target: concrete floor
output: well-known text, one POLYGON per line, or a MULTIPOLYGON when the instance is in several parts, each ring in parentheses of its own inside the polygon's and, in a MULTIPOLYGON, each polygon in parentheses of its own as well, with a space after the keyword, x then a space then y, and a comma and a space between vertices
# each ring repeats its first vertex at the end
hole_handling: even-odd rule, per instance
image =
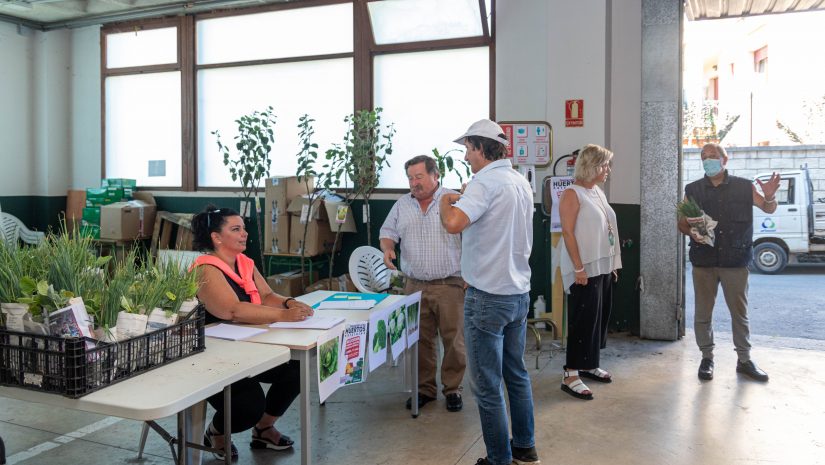
MULTIPOLYGON (((735 360, 729 333, 717 333, 716 370, 715 380, 701 383, 695 376, 700 357, 690 332, 684 340, 673 342, 645 341, 625 334, 611 335, 601 366, 613 371, 615 382, 607 385, 590 383, 596 399, 588 402, 572 398, 559 389, 563 353, 551 358, 546 350, 540 354, 540 369, 535 371, 535 351, 525 355, 533 379, 537 448, 543 464, 676 464, 825 464, 825 341, 754 336, 754 360, 773 377, 766 385, 736 375, 735 360)), ((465 392, 465 409, 459 413, 446 412, 443 398, 424 407, 419 419, 412 419, 403 407, 401 368, 383 368, 374 373, 369 382, 338 391, 323 407, 313 404, 314 463, 321 465, 366 464, 472 464, 485 454, 477 411, 468 386, 465 392)), ((151 432, 144 460, 135 459, 141 423, 66 410, 53 409, 0 398, 0 435, 5 440, 10 464, 170 464, 171 453, 157 435, 151 432)), ((249 432, 233 436, 240 450, 239 465, 254 464, 299 465, 299 452, 252 451, 248 447, 249 432)), ((293 438, 299 436, 297 410, 294 405, 278 425, 293 438)), ((174 431, 174 418, 162 420, 161 424, 174 431)))

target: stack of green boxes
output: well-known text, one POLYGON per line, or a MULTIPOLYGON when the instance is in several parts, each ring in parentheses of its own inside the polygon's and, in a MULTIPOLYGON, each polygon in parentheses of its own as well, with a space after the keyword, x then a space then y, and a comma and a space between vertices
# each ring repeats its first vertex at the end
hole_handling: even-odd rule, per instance
POLYGON ((106 205, 126 200, 130 200, 136 187, 136 180, 132 179, 114 178, 107 178, 102 180, 102 188, 86 188, 86 206, 83 210, 81 226, 81 234, 96 239, 100 239, 100 221, 101 217, 100 208, 102 205, 106 205))

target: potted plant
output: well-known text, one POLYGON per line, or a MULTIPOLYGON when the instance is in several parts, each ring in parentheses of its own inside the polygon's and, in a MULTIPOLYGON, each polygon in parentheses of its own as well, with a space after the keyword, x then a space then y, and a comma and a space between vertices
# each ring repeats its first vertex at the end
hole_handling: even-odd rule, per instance
MULTIPOLYGON (((326 152, 328 185, 344 186, 344 204, 349 210, 355 198, 361 196, 365 203, 365 219, 368 245, 371 245, 371 225, 369 200, 378 184, 383 167, 390 165, 388 158, 392 153, 392 139, 395 133, 393 125, 382 126, 381 116, 382 108, 372 110, 361 110, 345 118, 348 128, 342 144, 337 144, 326 152), (348 189, 350 180, 353 184, 352 189, 348 189)), ((334 267, 334 254, 330 258, 329 275, 331 281, 334 267)), ((337 248, 340 237, 340 229, 336 233, 333 251, 337 248)))
POLYGON ((261 207, 257 192, 262 183, 269 175, 271 164, 270 154, 274 140, 274 126, 277 120, 273 109, 270 105, 263 111, 255 111, 236 120, 238 131, 236 138, 235 148, 238 153, 237 158, 231 157, 229 147, 222 143, 219 131, 215 130, 211 133, 215 135, 219 151, 223 156, 223 164, 228 167, 233 181, 240 182, 242 198, 247 208, 251 208, 250 199, 254 196, 255 213, 254 218, 258 235, 258 242, 261 266, 264 262, 262 228, 260 219, 261 207))
POLYGON ((19 248, 9 248, 4 242, 0 242, 0 316, 6 329, 20 332, 24 331, 23 320, 28 311, 28 304, 19 303, 18 299, 23 298, 24 294, 20 287, 20 282, 23 276, 34 270, 26 270, 26 262, 32 262, 29 247, 19 248))

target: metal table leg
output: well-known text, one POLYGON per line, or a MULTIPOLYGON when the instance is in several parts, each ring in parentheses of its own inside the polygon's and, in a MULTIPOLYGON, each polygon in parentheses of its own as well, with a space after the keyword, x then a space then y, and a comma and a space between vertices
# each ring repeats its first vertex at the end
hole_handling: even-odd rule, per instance
POLYGON ((418 395, 418 342, 416 341, 411 348, 408 348, 407 353, 410 360, 409 366, 412 368, 409 374, 409 378, 412 384, 411 388, 412 410, 411 408, 413 418, 417 418, 419 416, 418 395))
POLYGON ((293 350, 291 359, 300 361, 300 393, 299 397, 300 401, 301 439, 301 465, 311 465, 311 450, 312 446, 311 437, 310 402, 311 366, 310 368, 311 350, 293 350))

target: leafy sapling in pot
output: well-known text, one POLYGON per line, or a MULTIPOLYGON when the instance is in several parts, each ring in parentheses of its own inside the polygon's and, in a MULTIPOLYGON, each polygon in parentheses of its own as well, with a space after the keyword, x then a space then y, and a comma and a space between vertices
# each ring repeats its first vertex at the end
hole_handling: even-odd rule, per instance
POLYGON ((257 228, 261 266, 264 262, 262 228, 260 219, 261 211, 260 203, 257 193, 264 180, 269 177, 271 165, 270 153, 275 139, 273 126, 277 123, 273 108, 269 106, 263 111, 255 111, 236 120, 238 132, 235 148, 238 153, 237 159, 231 157, 229 147, 222 143, 219 131, 212 132, 216 137, 219 152, 223 155, 224 166, 228 166, 232 180, 240 183, 243 200, 248 208, 253 195, 255 208, 253 217, 257 228))

